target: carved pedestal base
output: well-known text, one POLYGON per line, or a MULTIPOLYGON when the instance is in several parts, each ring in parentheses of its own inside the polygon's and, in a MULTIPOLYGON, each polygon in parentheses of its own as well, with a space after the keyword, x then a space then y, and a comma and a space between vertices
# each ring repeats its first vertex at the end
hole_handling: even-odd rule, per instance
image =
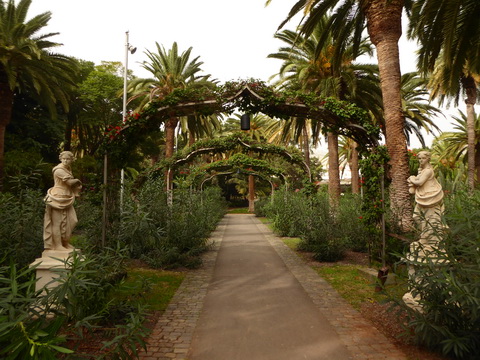
MULTIPOLYGON (((405 261, 410 263, 408 266, 408 275, 411 283, 418 283, 418 276, 416 273, 416 269, 422 267, 429 266, 432 272, 437 268, 448 265, 448 260, 444 257, 440 256, 444 251, 429 244, 426 245, 419 242, 413 242, 410 247, 410 252, 406 257, 405 261)), ((423 308, 420 303, 422 299, 420 295, 412 295, 411 290, 403 295, 402 299, 407 306, 420 313, 423 313, 423 308)), ((428 273, 423 272, 423 276, 427 276, 428 273)))
POLYGON ((409 292, 408 292, 403 295, 402 299, 405 304, 412 309, 420 313, 423 313, 423 309, 421 305, 420 304, 420 300, 421 300, 420 296, 414 296, 409 292))
POLYGON ((71 255, 74 251, 78 253, 81 250, 75 249, 71 250, 63 251, 47 250, 43 251, 41 258, 37 258, 30 266, 34 266, 37 265, 36 270, 36 276, 37 280, 36 285, 36 291, 41 290, 47 288, 51 288, 55 287, 56 282, 53 280, 59 275, 51 270, 56 269, 66 268, 65 260, 71 255))

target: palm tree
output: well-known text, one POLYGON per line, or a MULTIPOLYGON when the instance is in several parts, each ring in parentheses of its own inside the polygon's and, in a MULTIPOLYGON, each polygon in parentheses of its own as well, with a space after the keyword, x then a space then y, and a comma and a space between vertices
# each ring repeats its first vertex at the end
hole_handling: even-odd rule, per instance
MULTIPOLYGON (((275 36, 285 42, 288 46, 280 48, 279 52, 269 55, 269 57, 280 59, 284 61, 280 70, 280 78, 278 85, 282 87, 298 88, 324 96, 331 96, 352 101, 353 98, 370 108, 377 103, 375 114, 380 107, 378 101, 372 101, 375 97, 375 92, 365 92, 358 86, 365 77, 364 71, 369 67, 356 68, 353 62, 354 57, 353 48, 349 47, 344 48, 341 57, 335 58, 337 44, 334 38, 326 35, 329 17, 322 17, 308 37, 286 29, 275 36), (323 48, 319 49, 319 42, 324 39, 323 48), (367 96, 362 100, 361 94, 365 94, 367 96)), ((338 154, 338 136, 328 131, 327 137, 329 164, 329 189, 330 199, 336 202, 340 196, 340 180, 338 154)), ((296 121, 289 126, 295 129, 296 140, 307 132, 309 121, 296 121)), ((320 127, 312 118, 313 140, 318 142, 320 127)), ((371 49, 367 42, 363 42, 356 54, 369 53, 371 49)), ((306 152, 308 147, 304 146, 306 152)))
POLYGON ((351 189, 353 194, 357 194, 360 192, 359 179, 359 172, 358 153, 357 148, 358 146, 354 140, 346 137, 342 135, 339 140, 339 159, 342 177, 347 164, 348 164, 350 170, 351 176, 351 189))
POLYGON ((269 137, 268 141, 277 144, 289 144, 293 145, 297 144, 301 144, 302 149, 304 156, 305 162, 309 168, 310 166, 310 147, 313 145, 311 121, 310 119, 300 118, 295 117, 287 120, 280 120, 272 123, 271 125, 267 130, 269 137))
POLYGON ((179 118, 179 128, 178 133, 183 136, 184 140, 188 138, 188 145, 190 146, 194 144, 196 139, 199 139, 203 137, 213 137, 214 132, 221 129, 221 121, 222 115, 217 114, 213 114, 208 116, 200 115, 190 115, 179 118))
POLYGON ((56 116, 57 104, 61 104, 66 112, 68 108, 68 90, 74 86, 72 78, 76 65, 75 61, 68 57, 51 52, 52 49, 62 45, 48 40, 59 33, 49 33, 42 35, 37 35, 48 23, 51 17, 51 12, 46 12, 38 15, 27 21, 26 17, 32 0, 20 0, 16 6, 13 0, 7 2, 0 1, 0 189, 3 185, 4 171, 4 143, 6 127, 12 119, 12 109, 16 91, 29 92, 37 101, 48 109, 52 116, 56 116))
POLYGON ((455 103, 458 104, 459 93, 465 93, 467 119, 468 151, 468 182, 470 190, 473 190, 475 183, 475 111, 474 106, 477 100, 477 92, 478 82, 475 75, 480 73, 480 27, 477 22, 480 14, 480 3, 476 1, 454 0, 417 0, 412 8, 412 14, 410 19, 409 36, 418 40, 420 44, 418 62, 418 67, 425 73, 436 71, 434 76, 437 88, 437 94, 441 97, 455 98, 455 103))
MULTIPOLYGON (((311 34, 324 16, 331 14, 326 29, 330 36, 336 39, 337 46, 334 52, 335 56, 333 61, 340 61, 341 55, 347 46, 352 46, 354 55, 361 45, 363 31, 366 25, 370 40, 376 48, 384 108, 386 143, 390 157, 392 183, 390 192, 391 206, 399 225, 405 230, 411 227, 413 214, 408 191, 407 179, 409 175, 406 141, 404 130, 404 118, 401 105, 401 77, 398 42, 402 32, 401 20, 403 8, 410 9, 411 0, 298 0, 291 10, 286 19, 280 26, 281 27, 296 14, 303 10, 307 16, 299 30, 306 35, 311 34)), ((319 41, 317 53, 325 46, 326 35, 319 41)))
MULTIPOLYGON (((455 122, 453 130, 448 132, 443 132, 436 140, 436 144, 442 144, 441 151, 438 152, 439 161, 450 161, 451 157, 455 161, 461 161, 464 163, 468 163, 468 116, 460 110, 460 117, 454 116, 452 118, 455 122)), ((475 171, 477 178, 480 178, 480 141, 477 140, 475 144, 475 171)), ((480 140, 480 115, 477 115, 475 122, 475 138, 480 140)))
MULTIPOLYGON (((197 73, 202 71, 201 66, 204 62, 199 62, 199 56, 190 61, 192 47, 185 51, 179 54, 178 49, 178 44, 174 42, 171 49, 167 51, 156 42, 157 54, 147 50, 145 53, 150 61, 143 63, 142 67, 153 75, 153 78, 142 79, 140 78, 132 80, 129 84, 130 91, 133 95, 128 101, 138 98, 142 99, 138 109, 141 109, 154 99, 158 98, 162 98, 170 94, 177 89, 183 89, 193 86, 209 86, 213 85, 208 80, 209 75, 197 76, 197 73)), ((179 121, 178 117, 173 116, 165 122, 165 134, 166 140, 165 157, 168 158, 172 156, 174 152, 175 140, 175 130, 179 121)))
POLYGON ((430 104, 428 100, 429 94, 427 87, 428 79, 424 77, 420 77, 418 72, 411 72, 402 75, 401 82, 402 86, 401 90, 402 96, 402 108, 405 118, 405 135, 407 140, 407 144, 410 144, 410 134, 414 134, 425 149, 426 145, 421 130, 426 130, 427 134, 433 130, 441 131, 432 119, 440 114, 440 109, 430 104))

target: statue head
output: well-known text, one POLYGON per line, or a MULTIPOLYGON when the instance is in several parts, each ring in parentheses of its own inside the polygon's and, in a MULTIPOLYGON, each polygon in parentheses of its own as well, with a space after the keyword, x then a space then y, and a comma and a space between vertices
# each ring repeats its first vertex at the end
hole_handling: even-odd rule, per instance
POLYGON ((420 151, 417 155, 418 163, 419 161, 420 168, 427 168, 431 167, 430 161, 431 159, 431 153, 427 151, 420 151))
POLYGON ((71 161, 75 161, 76 159, 73 153, 69 151, 62 151, 59 156, 59 160, 62 161, 62 159, 67 158, 71 160, 71 161))
POLYGON ((60 153, 59 158, 60 162, 64 165, 62 166, 70 167, 71 163, 76 160, 72 152, 68 151, 64 151, 60 153))
POLYGON ((428 151, 423 150, 419 152, 418 151, 417 157, 421 155, 425 156, 429 162, 431 159, 431 153, 428 151))

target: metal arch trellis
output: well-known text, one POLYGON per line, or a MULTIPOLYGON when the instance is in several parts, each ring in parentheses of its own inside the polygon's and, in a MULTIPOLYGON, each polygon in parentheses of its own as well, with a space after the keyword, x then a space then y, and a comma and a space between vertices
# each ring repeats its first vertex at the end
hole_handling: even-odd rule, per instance
MULTIPOLYGON (((232 113, 234 109, 252 113, 262 112, 269 116, 281 118, 300 117, 313 119, 331 131, 339 133, 355 139, 357 143, 366 147, 378 145, 379 128, 370 122, 366 112, 347 102, 331 98, 321 99, 314 94, 310 94, 278 92, 261 81, 251 79, 246 81, 229 82, 215 88, 193 89, 179 89, 175 90, 164 98, 152 101, 150 105, 140 113, 132 113, 125 117, 123 123, 107 129, 102 147, 104 154, 104 172, 107 173, 107 154, 120 162, 125 161, 126 154, 138 137, 150 131, 158 130, 158 125, 172 117, 179 117, 189 115, 210 115, 216 113, 232 113)), ((107 176, 103 175, 106 189, 107 176)))
POLYGON ((350 103, 332 98, 321 98, 313 94, 307 94, 300 92, 280 92, 260 81, 250 80, 249 81, 231 82, 226 83, 213 89, 177 89, 164 98, 153 100, 148 107, 138 113, 131 113, 125 119, 124 123, 111 127, 107 130, 103 147, 107 152, 120 145, 125 150, 132 145, 137 135, 141 136, 150 131, 156 131, 161 123, 172 117, 180 117, 188 115, 210 115, 216 113, 232 113, 236 108, 243 112, 256 113, 261 112, 269 116, 285 119, 292 117, 310 118, 319 126, 323 126, 329 130, 353 138, 362 146, 374 146, 378 143, 379 127, 371 122, 365 111, 350 103))
MULTIPOLYGON (((261 178, 265 180, 270 183, 271 189, 271 202, 273 203, 275 188, 275 184, 271 179, 270 177, 265 176, 265 175, 258 172, 250 171, 246 170, 248 171, 239 171, 242 173, 249 175, 253 175, 261 178)), ((220 176, 236 174, 238 172, 234 171, 224 171, 226 172, 221 172, 212 174, 205 177, 200 184, 200 192, 203 193, 203 185, 208 181, 216 177, 220 176)), ((286 178, 282 173, 281 176, 283 180, 287 190, 288 187, 288 183, 286 178)))

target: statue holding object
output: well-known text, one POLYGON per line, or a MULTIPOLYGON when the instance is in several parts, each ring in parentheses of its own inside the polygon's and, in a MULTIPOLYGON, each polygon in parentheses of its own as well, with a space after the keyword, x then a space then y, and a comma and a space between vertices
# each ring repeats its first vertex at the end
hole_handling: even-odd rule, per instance
POLYGON ((74 248, 70 243, 70 239, 73 231, 78 221, 75 210, 73 206, 75 199, 79 194, 82 187, 80 180, 74 178, 71 169, 71 165, 75 158, 73 154, 69 151, 64 151, 59 155, 60 163, 52 169, 54 181, 54 186, 49 189, 45 198, 46 208, 44 219, 44 228, 43 237, 45 250, 64 251, 70 251, 74 248))
POLYGON ((434 253, 438 248, 438 244, 440 240, 440 232, 443 227, 442 222, 442 218, 444 211, 444 206, 443 201, 444 193, 441 185, 435 177, 434 171, 430 162, 431 156, 429 152, 425 151, 420 151, 417 156, 419 163, 419 168, 417 176, 411 176, 408 178, 409 190, 410 194, 415 194, 415 206, 413 220, 417 224, 420 231, 420 236, 418 241, 412 243, 410 247, 410 252, 423 256, 434 253))

